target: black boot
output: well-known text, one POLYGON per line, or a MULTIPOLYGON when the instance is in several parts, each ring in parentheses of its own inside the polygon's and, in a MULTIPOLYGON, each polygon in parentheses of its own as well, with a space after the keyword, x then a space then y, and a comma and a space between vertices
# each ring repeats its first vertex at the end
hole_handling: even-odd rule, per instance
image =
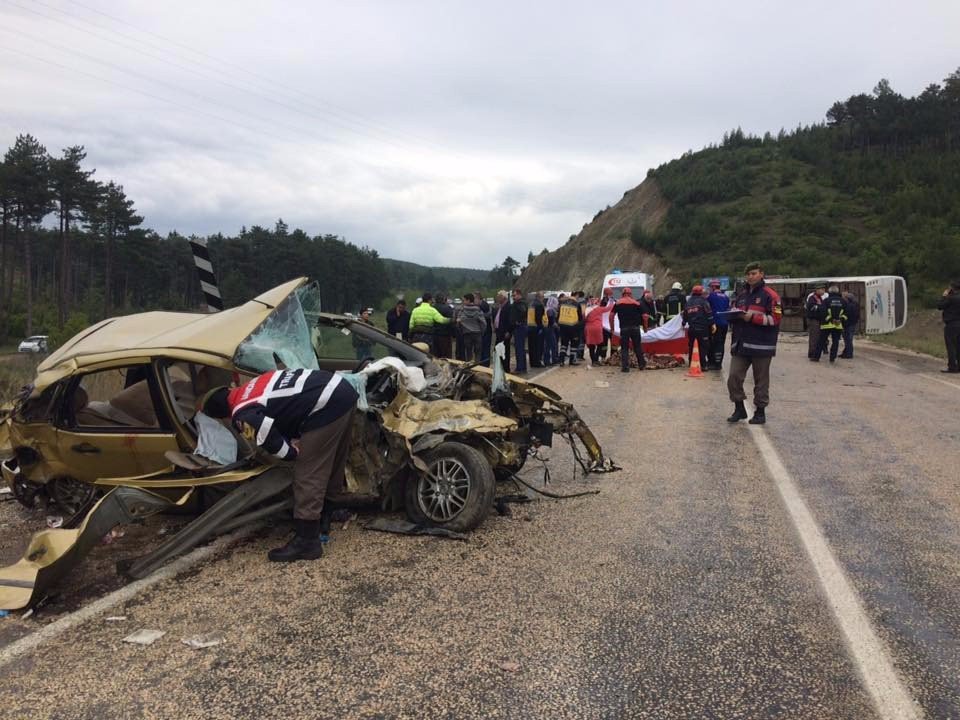
POLYGON ((323 547, 319 537, 320 533, 320 520, 304 520, 294 519, 295 535, 284 547, 271 550, 268 554, 268 560, 276 562, 289 562, 299 560, 311 560, 319 558, 323 555, 323 547))
POLYGON ((737 422, 748 417, 748 415, 743 401, 735 401, 735 409, 732 415, 727 418, 727 421, 732 423, 737 422))
POLYGON ((765 416, 765 412, 764 408, 756 408, 754 416, 749 420, 749 424, 765 424, 766 419, 765 416))

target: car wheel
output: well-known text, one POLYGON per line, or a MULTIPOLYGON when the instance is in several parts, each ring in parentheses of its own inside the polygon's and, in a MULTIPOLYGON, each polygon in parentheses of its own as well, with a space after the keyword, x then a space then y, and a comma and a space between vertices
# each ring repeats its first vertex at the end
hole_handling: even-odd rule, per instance
POLYGON ((78 512, 97 495, 98 489, 94 486, 80 481, 72 477, 62 476, 50 480, 48 484, 48 493, 60 511, 69 516, 73 516, 78 512))
POLYGON ((430 475, 415 472, 406 482, 405 495, 405 505, 408 517, 415 523, 447 528, 456 531, 466 531, 477 527, 488 515, 495 496, 495 480, 491 466, 481 452, 467 445, 455 442, 446 442, 423 454, 422 458, 429 468, 430 475))

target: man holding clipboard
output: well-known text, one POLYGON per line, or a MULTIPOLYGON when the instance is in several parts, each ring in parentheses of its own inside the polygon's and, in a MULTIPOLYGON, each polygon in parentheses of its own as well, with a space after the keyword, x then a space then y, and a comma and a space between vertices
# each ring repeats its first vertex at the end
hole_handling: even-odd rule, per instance
POLYGON ((749 424, 765 424, 765 408, 769 402, 770 364, 775 353, 782 313, 781 301, 777 293, 765 285, 763 269, 758 262, 747 264, 745 270, 747 286, 735 299, 733 308, 726 315, 730 320, 732 331, 730 374, 728 380, 729 397, 735 404, 734 412, 728 419, 729 423, 748 418, 744 403, 746 397, 743 386, 748 368, 753 368, 755 413, 749 424))

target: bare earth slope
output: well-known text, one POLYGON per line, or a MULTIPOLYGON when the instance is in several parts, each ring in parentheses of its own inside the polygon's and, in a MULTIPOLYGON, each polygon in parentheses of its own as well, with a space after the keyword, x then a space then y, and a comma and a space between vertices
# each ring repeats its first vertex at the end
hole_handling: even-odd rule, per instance
POLYGON ((583 290, 589 294, 598 293, 604 275, 614 268, 626 270, 641 270, 655 275, 657 288, 665 288, 664 281, 672 282, 669 268, 665 268, 657 256, 636 247, 630 240, 630 229, 638 224, 647 233, 651 233, 662 224, 670 204, 662 194, 654 179, 649 177, 639 186, 627 192, 617 204, 601 213, 561 248, 535 257, 519 278, 518 285, 526 290, 550 289, 583 290))

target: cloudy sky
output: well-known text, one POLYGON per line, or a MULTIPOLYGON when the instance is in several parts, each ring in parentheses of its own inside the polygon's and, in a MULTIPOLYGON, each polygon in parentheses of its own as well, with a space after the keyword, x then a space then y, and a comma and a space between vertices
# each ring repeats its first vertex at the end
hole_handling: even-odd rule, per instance
POLYGON ((960 3, 956 0, 792 0, 566 2, 462 1, 189 0, 0 0, 0 152, 21 133, 32 133, 55 155, 68 145, 84 144, 97 178, 121 183, 150 227, 160 232, 235 234, 243 225, 273 225, 278 218, 311 234, 332 233, 391 257, 432 264, 489 268, 506 258, 559 247, 597 212, 643 180, 648 169, 713 141, 735 126, 756 133, 820 121, 833 101, 870 89, 884 76, 904 95, 913 95, 960 67, 960 3))

